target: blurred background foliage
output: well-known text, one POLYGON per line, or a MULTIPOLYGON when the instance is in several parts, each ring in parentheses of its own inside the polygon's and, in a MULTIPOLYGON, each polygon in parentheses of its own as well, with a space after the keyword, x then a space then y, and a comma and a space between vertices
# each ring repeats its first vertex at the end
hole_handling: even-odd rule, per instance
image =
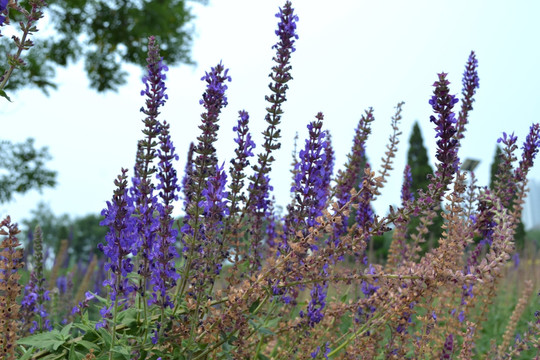
MULTIPOLYGON (((11 91, 26 87, 37 87, 46 94, 57 86, 54 82, 55 70, 58 66, 64 67, 82 60, 91 88, 99 92, 111 90, 115 91, 126 82, 127 72, 122 68, 125 63, 146 67, 147 37, 152 33, 160 44, 161 54, 170 66, 193 63, 190 54, 194 29, 193 21, 194 17, 187 1, 181 0, 137 0, 49 0, 45 12, 45 19, 40 20, 38 28, 48 32, 46 37, 39 33, 33 40, 35 45, 23 55, 27 65, 23 71, 16 71, 11 77, 6 89, 11 91)), ((6 36, 0 38, 0 53, 13 53, 14 46, 10 37, 6 36)), ((11 11, 10 16, 13 26, 23 19, 22 15, 11 11)), ((191 2, 206 4, 206 0, 191 0, 191 2)), ((22 6, 27 6, 26 2, 21 2, 22 6)))

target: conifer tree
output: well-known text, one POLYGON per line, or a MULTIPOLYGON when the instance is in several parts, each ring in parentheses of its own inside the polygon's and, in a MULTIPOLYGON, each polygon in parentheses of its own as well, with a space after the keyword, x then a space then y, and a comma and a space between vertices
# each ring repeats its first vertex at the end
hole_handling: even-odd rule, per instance
POLYGON ((418 122, 416 121, 413 126, 412 133, 409 140, 409 150, 407 156, 407 162, 411 168, 412 183, 411 186, 413 190, 415 198, 418 198, 418 191, 421 189, 425 191, 427 190, 427 185, 429 184, 428 175, 433 174, 433 169, 428 161, 427 151, 424 145, 421 131, 418 122))
MULTIPOLYGON (((429 160, 426 147, 425 147, 420 127, 417 120, 415 121, 409 141, 409 148, 407 156, 407 162, 410 166, 412 179, 411 186, 415 198, 418 198, 420 189, 426 191, 429 183, 429 176, 433 174, 433 169, 429 162, 429 160)), ((425 251, 430 246, 435 246, 442 233, 441 226, 443 222, 442 216, 438 215, 433 219, 433 223, 429 228, 428 242, 423 247, 425 251)), ((415 232, 419 222, 419 218, 412 218, 409 224, 409 233, 415 232)))

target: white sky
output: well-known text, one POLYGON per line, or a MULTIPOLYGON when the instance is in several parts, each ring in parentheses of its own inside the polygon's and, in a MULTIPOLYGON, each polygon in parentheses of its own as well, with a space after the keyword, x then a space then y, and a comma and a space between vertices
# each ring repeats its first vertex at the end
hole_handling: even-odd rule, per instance
MULTIPOLYGON (((297 0, 292 3, 299 17, 297 49, 292 58, 293 75, 282 121, 282 148, 277 154, 271 178, 278 204, 285 206, 289 198, 291 153, 294 134, 299 131, 302 146, 307 133, 306 126, 319 110, 325 114, 325 126, 332 134, 337 167, 342 168, 351 146, 355 128, 362 113, 370 106, 374 107, 376 120, 366 149, 373 167, 378 170, 390 132, 390 118, 398 101, 404 101, 401 142, 390 181, 375 205, 376 212, 384 216, 389 205, 399 203, 399 192, 411 128, 415 120, 419 120, 430 158, 434 159, 435 145, 433 125, 429 123, 430 107, 428 103, 438 71, 448 72, 453 94, 461 94, 461 77, 470 51, 475 50, 479 63, 480 85, 459 158, 473 157, 482 160, 476 171, 481 185, 487 184, 496 141, 503 131, 516 133, 522 143, 531 124, 539 121, 538 108, 540 97, 540 52, 538 47, 540 2, 534 1, 345 1, 297 0)), ((143 114, 138 111, 145 101, 140 95, 142 71, 135 67, 126 67, 131 73, 128 84, 117 93, 98 94, 90 89, 80 63, 59 71, 56 81, 60 87, 47 98, 37 90, 24 90, 11 95, 13 103, 0 102, 1 138, 17 141, 35 137, 37 146, 48 146, 54 159, 46 165, 58 171, 57 188, 16 196, 14 201, 0 206, 0 215, 10 214, 15 222, 27 217, 38 201, 48 202, 55 213, 76 216, 100 212, 112 195, 113 181, 122 167, 133 168, 137 140, 141 138, 143 114)), ((239 110, 248 110, 258 153, 261 148, 267 94, 277 20, 274 16, 283 1, 211 0, 208 6, 193 4, 196 32, 192 55, 198 66, 171 67, 167 79, 169 99, 162 111, 162 120, 170 121, 172 137, 180 157, 176 168, 182 178, 187 148, 199 133, 201 107, 198 102, 205 88, 199 77, 222 59, 232 78, 228 93, 229 104, 222 114, 218 152, 221 161, 230 161, 234 147, 232 127, 236 124, 239 110)), ((540 179, 540 166, 534 166, 531 178, 540 179)))

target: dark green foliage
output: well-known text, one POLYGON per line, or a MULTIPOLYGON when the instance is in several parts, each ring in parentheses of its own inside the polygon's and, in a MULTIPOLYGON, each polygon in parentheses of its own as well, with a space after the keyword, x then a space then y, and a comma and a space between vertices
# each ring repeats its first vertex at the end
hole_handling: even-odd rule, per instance
POLYGON ((501 161, 502 150, 501 150, 500 146, 496 145, 496 151, 494 157, 493 162, 491 166, 490 180, 489 187, 490 189, 494 189, 495 181, 497 180, 496 175, 498 171, 501 161))
POLYGON ((418 198, 418 190, 423 189, 425 192, 429 183, 428 176, 433 174, 433 169, 430 164, 420 128, 418 122, 416 121, 413 127, 412 133, 409 140, 409 149, 407 155, 407 163, 411 166, 412 186, 412 190, 415 198, 418 198))
POLYGON ((51 159, 46 146, 37 150, 34 146, 34 140, 30 138, 21 143, 15 143, 5 140, 0 141, 0 168, 2 172, 0 176, 0 203, 4 203, 10 201, 15 193, 23 194, 33 189, 40 190, 45 187, 54 187, 56 184, 56 172, 45 168, 45 162, 51 159))
POLYGON ((76 263, 80 261, 88 264, 94 254, 99 256, 103 254, 97 250, 97 246, 100 242, 103 243, 107 232, 107 227, 103 227, 99 225, 103 218, 102 216, 95 214, 91 214, 84 216, 71 219, 67 214, 56 216, 46 204, 40 203, 36 209, 31 212, 31 219, 23 221, 23 230, 27 233, 38 225, 42 228, 43 236, 43 241, 46 246, 54 250, 55 255, 59 248, 61 240, 68 239, 70 248, 69 251, 70 262, 76 263))
POLYGON ((70 219, 69 219, 68 215, 56 216, 48 205, 40 201, 35 209, 31 211, 30 218, 22 221, 21 230, 27 235, 20 238, 27 239, 29 234, 39 225, 41 229, 43 245, 44 249, 52 248, 54 254, 56 254, 61 239, 67 239, 69 234, 70 219))
POLYGON ((71 247, 74 250, 72 255, 76 260, 80 260, 87 263, 91 260, 93 254, 101 256, 101 252, 97 250, 97 245, 104 242, 105 236, 108 230, 107 227, 101 226, 99 225, 103 218, 101 215, 94 214, 90 214, 85 216, 76 218, 72 220, 70 229, 72 234, 71 247))
MULTIPOLYGON (((14 72, 6 88, 12 90, 31 85, 37 87, 47 94, 48 90, 57 86, 52 82, 56 66, 64 66, 83 60, 91 88, 100 92, 117 89, 126 82, 127 72, 121 68, 124 63, 136 64, 142 67, 146 65, 146 48, 147 38, 150 34, 154 34, 161 48, 161 56, 167 59, 167 64, 192 63, 190 52, 192 40, 192 26, 186 26, 194 19, 190 9, 184 0, 164 0, 156 1, 100 0, 93 1, 81 0, 50 0, 44 11, 50 22, 46 27, 55 31, 54 36, 43 36, 38 32, 33 39, 35 46, 23 55, 27 65, 22 71, 14 72)), ((13 48, 12 40, 3 36, 0 40, 0 52, 11 53, 13 48)), ((12 12, 12 25, 23 19, 19 13, 12 12)), ((43 29, 46 23, 42 22, 37 28, 43 29)), ((205 0, 195 0, 204 4, 205 0)))
MULTIPOLYGON (((420 128, 417 120, 413 126, 412 132, 409 141, 409 149, 407 155, 407 162, 411 169, 411 178, 412 176, 411 191, 413 192, 415 199, 419 198, 419 190, 427 191, 428 184, 430 184, 429 177, 433 175, 433 169, 429 163, 429 159, 420 128)), ((429 234, 426 243, 422 244, 423 250, 436 246, 438 240, 442 234, 442 230, 443 218, 439 215, 433 219, 433 224, 429 228, 429 234)), ((409 233, 414 232, 419 224, 419 218, 412 218, 409 224, 409 233)))

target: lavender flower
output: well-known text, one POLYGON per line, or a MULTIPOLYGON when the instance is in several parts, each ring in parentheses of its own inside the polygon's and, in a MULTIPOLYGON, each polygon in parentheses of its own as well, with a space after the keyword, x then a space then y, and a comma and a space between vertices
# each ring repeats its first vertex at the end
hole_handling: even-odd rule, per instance
POLYGON ((84 309, 88 308, 89 304, 89 302, 95 298, 95 294, 91 293, 89 291, 85 293, 85 297, 83 301, 79 302, 79 304, 72 309, 72 315, 77 314, 82 315, 84 309))
POLYGON ((159 113, 158 108, 163 105, 168 97, 165 93, 166 88, 164 81, 166 78, 165 72, 168 71, 168 67, 163 63, 163 59, 159 53, 159 47, 155 40, 154 36, 148 37, 148 58, 146 59, 148 64, 147 68, 148 72, 147 75, 143 76, 142 80, 145 85, 145 89, 140 91, 142 96, 146 95, 148 98, 146 101, 146 109, 141 107, 141 111, 149 117, 155 120, 159 113))
POLYGON ((436 157, 440 162, 437 166, 436 176, 440 181, 436 188, 442 187, 445 189, 447 185, 451 180, 458 167, 457 146, 458 142, 454 137, 456 130, 456 122, 455 115, 452 111, 453 106, 459 101, 454 95, 450 95, 448 86, 450 83, 446 78, 447 73, 439 73, 439 79, 432 85, 435 87, 434 94, 429 102, 431 104, 434 111, 438 116, 431 116, 429 120, 436 125, 437 150, 436 157))
POLYGON ((223 260, 228 256, 228 249, 223 246, 223 239, 220 235, 223 227, 223 218, 229 214, 229 210, 227 206, 227 198, 228 194, 225 190, 227 177, 224 168, 224 164, 215 169, 215 173, 209 178, 206 186, 202 192, 203 199, 198 205, 203 212, 204 221, 199 230, 199 242, 196 248, 198 256, 192 260, 192 268, 197 271, 197 275, 196 279, 191 279, 192 284, 195 288, 197 293, 200 294, 205 290, 207 285, 213 285, 216 275, 220 274, 223 260))
POLYGON ((49 291, 43 288, 43 282, 38 279, 35 272, 30 273, 30 279, 24 290, 23 298, 21 301, 21 312, 28 314, 31 318, 23 318, 23 327, 32 335, 36 332, 49 331, 53 329, 46 309, 46 301, 51 301, 49 291))
POLYGON ((193 159, 194 145, 192 141, 189 147, 187 155, 187 159, 185 168, 184 172, 184 176, 182 179, 182 183, 183 199, 184 207, 185 209, 191 200, 191 192, 192 182, 191 184, 193 173, 194 168, 193 159))
POLYGON ((239 112, 239 118, 237 126, 233 127, 233 131, 237 132, 237 136, 234 140, 237 144, 237 148, 235 149, 236 157, 231 160, 232 165, 230 169, 231 177, 232 180, 230 186, 231 191, 229 197, 231 204, 230 210, 232 216, 238 211, 238 207, 237 203, 240 201, 245 201, 245 196, 241 192, 244 185, 244 180, 245 176, 244 171, 249 164, 248 158, 254 156, 252 151, 256 146, 251 137, 248 126, 249 116, 247 112, 243 110, 239 112))
POLYGON ((454 352, 454 341, 453 334, 449 334, 446 338, 443 348, 443 351, 440 359, 443 360, 451 359, 454 352))
POLYGON ((501 156, 501 161, 497 170, 494 192, 497 197, 501 199, 502 205, 506 207, 512 203, 517 188, 516 177, 519 173, 519 169, 515 174, 512 173, 513 163, 517 159, 514 154, 515 150, 517 150, 517 137, 513 133, 509 135, 505 132, 504 132, 502 137, 497 140, 498 143, 503 143, 504 145, 501 156))
POLYGON ((158 207, 159 215, 159 227, 156 241, 153 245, 152 252, 152 256, 153 260, 150 265, 151 269, 151 285, 153 289, 152 298, 148 300, 150 304, 157 303, 162 307, 173 307, 173 304, 167 294, 168 290, 175 286, 179 276, 176 271, 174 262, 178 255, 175 246, 175 242, 178 231, 172 227, 174 220, 172 217, 173 206, 172 202, 178 200, 179 186, 176 171, 172 165, 173 160, 179 160, 175 152, 175 148, 170 138, 169 129, 169 124, 165 122, 163 123, 159 137, 160 143, 160 147, 157 152, 159 160, 157 177, 160 182, 157 187, 161 201, 158 207))
POLYGON ((6 19, 7 7, 9 0, 0 0, 0 26, 3 26, 6 19))
POLYGON ((154 193, 154 186, 151 180, 151 175, 157 170, 152 164, 156 156, 156 148, 157 144, 155 140, 160 134, 162 125, 157 120, 159 106, 163 105, 168 97, 165 93, 166 88, 164 82, 166 78, 164 73, 169 69, 163 63, 159 53, 159 47, 152 35, 148 41, 147 75, 142 78, 146 89, 141 91, 141 95, 147 95, 146 106, 140 109, 147 116, 143 121, 145 128, 143 132, 146 137, 138 142, 134 175, 132 182, 131 195, 135 204, 137 216, 137 232, 138 236, 136 248, 140 248, 142 259, 139 265, 138 273, 142 276, 140 288, 141 296, 145 295, 147 280, 151 274, 150 268, 156 255, 154 249, 159 221, 154 215, 157 208, 157 198, 154 193))
MULTIPOLYGON (((275 16, 281 20, 278 24, 278 29, 274 32, 278 37, 279 35, 280 41, 271 48, 281 50, 285 53, 292 52, 296 51, 295 50, 294 45, 296 39, 298 39, 298 35, 296 33, 296 23, 299 19, 297 15, 294 14, 294 10, 290 1, 287 1, 283 9, 281 7, 278 12, 275 16)), ((278 57, 283 54, 278 53, 278 57)))
POLYGON ((45 278, 43 272, 43 240, 41 226, 36 226, 33 239, 34 247, 34 269, 30 275, 30 279, 24 290, 24 294, 21 303, 21 311, 29 316, 24 316, 23 325, 23 329, 33 334, 37 331, 50 331, 52 328, 46 309, 46 301, 50 301, 49 291, 45 289, 45 278))
POLYGON ((197 279, 189 274, 193 268, 198 268, 200 259, 196 259, 196 253, 201 251, 204 243, 204 233, 201 234, 203 210, 201 206, 208 199, 202 194, 207 185, 209 178, 215 175, 218 162, 214 143, 217 139, 217 135, 219 116, 223 107, 227 105, 227 99, 225 95, 227 88, 226 81, 232 81, 221 61, 216 67, 212 67, 211 71, 201 78, 208 84, 200 102, 204 107, 206 111, 201 115, 202 123, 199 127, 203 133, 198 137, 198 143, 193 150, 196 156, 193 162, 194 166, 193 171, 188 181, 190 189, 184 189, 184 193, 188 190, 190 198, 185 204, 185 211, 184 224, 181 230, 184 256, 187 260, 183 270, 183 284, 177 288, 184 290, 188 281, 193 285, 204 283, 204 279, 197 279))
POLYGON ((295 182, 290 191, 295 194, 295 206, 289 208, 289 215, 286 221, 286 225, 289 230, 294 232, 301 228, 306 230, 311 227, 317 225, 316 218, 322 215, 322 211, 326 206, 327 199, 329 192, 329 186, 332 168, 331 158, 327 160, 327 154, 326 149, 328 144, 325 138, 327 133, 321 130, 322 126, 323 114, 319 112, 316 117, 317 120, 308 124, 309 137, 306 141, 304 149, 300 151, 299 155, 300 159, 295 166, 295 182))
MULTIPOLYGON (((308 326, 313 327, 324 318, 323 308, 324 309, 326 305, 326 299, 328 288, 328 284, 315 284, 312 289, 310 293, 311 299, 308 305, 306 314, 307 318, 308 326)), ((301 316, 304 314, 301 310, 301 316)))
POLYGON ((110 228, 105 238, 106 244, 104 245, 100 243, 98 247, 107 257, 110 260, 104 264, 104 269, 109 272, 109 279, 103 282, 103 286, 109 286, 109 292, 111 300, 115 301, 120 300, 126 300, 130 293, 135 290, 135 286, 129 280, 127 275, 133 271, 133 265, 129 256, 137 254, 136 239, 137 233, 134 212, 133 199, 128 195, 126 169, 122 169, 121 173, 115 181, 116 188, 111 202, 107 202, 107 208, 103 210, 101 214, 106 218, 99 224, 110 228))
POLYGON ((281 117, 283 113, 282 104, 286 101, 287 83, 293 78, 290 74, 291 66, 289 65, 291 53, 295 51, 294 45, 295 39, 299 39, 296 33, 296 24, 299 18, 294 13, 291 2, 287 1, 284 7, 275 16, 280 19, 276 33, 280 40, 271 48, 276 50, 276 55, 273 59, 276 63, 269 75, 273 82, 268 86, 273 93, 265 99, 272 105, 266 109, 267 113, 265 117, 268 127, 263 133, 265 139, 263 144, 264 152, 259 155, 257 164, 253 166, 254 174, 250 179, 251 184, 248 204, 254 201, 265 197, 264 192, 268 185, 268 179, 265 178, 271 169, 271 165, 275 158, 270 155, 271 152, 280 148, 279 138, 281 137, 279 128, 277 128, 281 121, 281 117), (266 185, 262 184, 266 181, 266 185))
POLYGON ((205 199, 199 205, 203 210, 203 214, 205 218, 210 219, 210 222, 214 221, 215 222, 220 223, 225 215, 229 215, 229 210, 227 206, 227 198, 228 194, 225 190, 227 176, 224 170, 224 164, 217 167, 214 175, 208 180, 207 187, 201 191, 205 199))
POLYGON ((189 178, 190 186, 189 190, 185 188, 184 192, 189 191, 192 198, 190 202, 186 205, 186 212, 189 218, 198 221, 199 209, 191 208, 199 203, 203 199, 200 192, 206 186, 207 178, 213 174, 217 165, 217 158, 215 152, 214 143, 217 139, 217 135, 219 116, 221 109, 227 105, 227 100, 225 93, 227 88, 226 81, 232 81, 221 61, 216 67, 212 67, 211 72, 206 72, 202 79, 208 84, 200 102, 207 111, 201 115, 202 123, 199 127, 203 133, 198 138, 199 142, 193 150, 197 155, 194 161, 194 166, 193 173, 189 178))
POLYGON ((404 206, 406 202, 410 201, 414 201, 414 194, 411 190, 412 182, 412 177, 411 168, 409 164, 408 163, 405 167, 403 176, 404 180, 402 185, 401 196, 402 203, 404 206))
POLYGON ((462 81, 463 87, 462 93, 463 97, 461 105, 461 109, 458 116, 458 121, 456 125, 456 132, 455 137, 458 142, 464 137, 463 134, 465 127, 468 122, 468 112, 473 109, 472 105, 474 101, 473 97, 479 87, 479 79, 477 71, 478 63, 474 52, 472 50, 467 62, 462 81))
MULTIPOLYGON (((357 185, 361 178, 365 165, 365 143, 371 131, 371 124, 374 120, 373 113, 373 109, 369 108, 361 118, 355 131, 355 135, 352 148, 351 153, 347 155, 348 159, 344 171, 340 170, 336 178, 337 186, 336 195, 338 207, 342 207, 351 199, 351 190, 357 185)), ((334 225, 334 233, 331 239, 336 247, 339 242, 339 238, 346 232, 348 218, 344 216, 341 224, 334 225)))
POLYGON ((522 158, 519 163, 519 167, 515 170, 514 175, 517 181, 523 181, 526 177, 529 170, 532 167, 534 159, 539 151, 540 141, 540 125, 537 123, 532 125, 525 141, 522 148, 523 149, 522 158))

